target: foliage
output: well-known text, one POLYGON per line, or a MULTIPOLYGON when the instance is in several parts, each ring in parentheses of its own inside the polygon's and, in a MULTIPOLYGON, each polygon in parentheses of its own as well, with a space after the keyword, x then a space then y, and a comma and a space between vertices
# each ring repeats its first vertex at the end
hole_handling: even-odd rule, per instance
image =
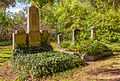
POLYGON ((0 10, 0 33, 1 37, 0 35, 0 41, 8 41, 12 40, 12 35, 13 31, 18 29, 22 29, 25 24, 26 24, 26 20, 27 20, 25 16, 21 16, 18 14, 14 14, 8 11, 9 12, 2 10, 0 10))
POLYGON ((13 55, 16 55, 18 53, 16 52, 20 50, 24 53, 22 54, 32 54, 37 53, 46 52, 53 51, 53 47, 50 45, 48 45, 44 43, 43 43, 39 46, 32 46, 28 47, 27 45, 17 45, 14 50, 13 53, 13 55))
MULTIPOLYGON (((60 0, 58 4, 58 2, 56 2, 51 6, 49 3, 47 4, 41 8, 42 13, 41 20, 42 18, 41 22, 46 25, 50 27, 51 26, 57 27, 55 28, 59 30, 64 36, 63 37, 65 41, 68 40, 70 41, 72 37, 72 29, 76 29, 74 28, 80 29, 82 35, 86 36, 86 39, 89 39, 90 35, 90 28, 91 26, 95 26, 96 28, 96 39, 103 42, 107 43, 114 42, 119 42, 120 34, 120 26, 119 22, 120 22, 119 18, 119 14, 120 12, 118 8, 117 10, 110 4, 113 4, 114 2, 114 1, 112 2, 112 0, 105 1, 101 0, 94 0, 93 3, 93 4, 87 0, 86 1, 76 0, 60 0)), ((119 2, 116 0, 115 3, 117 2, 119 2)), ((119 6, 119 3, 118 4, 119 6)))
POLYGON ((0 29, 1 27, 6 28, 4 27, 8 28, 11 27, 12 22, 12 18, 9 17, 11 17, 11 13, 10 12, 6 13, 6 11, 2 10, 0 10, 0 29))
POLYGON ((15 4, 15 0, 0 0, 0 8, 8 8, 6 7, 13 6, 14 8, 15 4))
POLYGON ((106 46, 100 42, 96 40, 95 41, 93 40, 86 40, 82 41, 78 43, 77 44, 77 45, 79 49, 80 54, 85 54, 93 56, 100 54, 104 52, 108 51, 110 50, 106 47, 108 46, 106 46))
POLYGON ((35 79, 42 78, 40 77, 51 75, 58 72, 66 71, 66 70, 81 66, 82 63, 83 65, 84 61, 78 56, 65 53, 54 52, 50 53, 45 53, 37 54, 27 55, 21 54, 23 53, 19 51, 16 56, 13 56, 12 61, 13 65, 13 69, 14 71, 19 73, 19 71, 22 75, 21 76, 26 79, 28 79, 28 77, 31 77, 35 79))
POLYGON ((106 45, 108 48, 114 52, 120 52, 120 47, 118 46, 110 45, 106 45))
POLYGON ((71 51, 78 52, 79 50, 78 46, 72 44, 66 48, 67 51, 71 51))
POLYGON ((60 46, 63 48, 68 48, 66 47, 70 46, 71 42, 67 41, 64 41, 60 43, 60 46))
POLYGON ((12 45, 12 44, 11 40, 10 42, 0 42, 0 46, 8 46, 12 45))

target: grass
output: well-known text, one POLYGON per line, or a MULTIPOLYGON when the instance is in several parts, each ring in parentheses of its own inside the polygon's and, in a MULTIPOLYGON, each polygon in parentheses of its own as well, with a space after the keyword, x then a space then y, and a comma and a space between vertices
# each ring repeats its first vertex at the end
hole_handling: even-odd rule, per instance
POLYGON ((12 47, 10 46, 1 46, 0 49, 1 47, 0 52, 0 63, 3 62, 4 62, 10 59, 12 55, 12 47))
POLYGON ((62 50, 55 48, 59 45, 55 42, 51 42, 51 44, 54 49, 52 50, 60 52, 62 50))
POLYGON ((120 52, 120 47, 117 45, 107 45, 109 44, 105 45, 111 50, 114 52, 120 52))

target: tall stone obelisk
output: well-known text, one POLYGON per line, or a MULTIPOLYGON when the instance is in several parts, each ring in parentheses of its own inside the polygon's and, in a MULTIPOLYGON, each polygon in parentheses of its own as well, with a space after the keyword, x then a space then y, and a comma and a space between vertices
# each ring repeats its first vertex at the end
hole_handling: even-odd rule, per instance
POLYGON ((28 33, 29 37, 29 46, 40 46, 41 36, 40 30, 39 27, 39 13, 38 8, 34 7, 36 6, 32 6, 28 9, 28 13, 27 24, 27 29, 26 33, 28 33))

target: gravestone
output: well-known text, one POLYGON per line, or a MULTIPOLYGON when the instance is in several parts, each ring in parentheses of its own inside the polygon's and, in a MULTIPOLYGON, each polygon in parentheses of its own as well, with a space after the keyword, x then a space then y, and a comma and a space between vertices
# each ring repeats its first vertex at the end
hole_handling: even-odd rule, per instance
POLYGON ((37 47, 42 45, 40 44, 44 42, 46 45, 50 45, 50 40, 48 30, 42 30, 40 33, 39 24, 39 13, 38 9, 34 6, 33 6, 29 8, 28 11, 27 25, 26 32, 23 30, 17 31, 14 33, 13 34, 13 48, 17 45, 22 45, 26 44, 26 41, 28 43, 29 47, 33 46, 37 47))
POLYGON ((15 45, 25 45, 27 38, 26 40, 27 36, 27 35, 25 31, 23 30, 17 30, 19 31, 16 30, 14 34, 13 32, 13 47, 14 49, 15 45))
POLYGON ((58 34, 57 36, 58 44, 59 46, 62 40, 62 34, 58 34))
POLYGON ((91 39, 94 40, 95 38, 96 30, 94 29, 97 29, 93 26, 92 28, 91 26, 91 39))
POLYGON ((72 44, 75 45, 75 41, 77 36, 80 34, 80 30, 78 29, 73 29, 73 33, 72 40, 72 44))
POLYGON ((42 33, 42 43, 47 43, 45 44, 50 45, 50 40, 48 30, 43 30, 42 33))
POLYGON ((40 30, 39 27, 39 13, 38 8, 37 8, 34 6, 33 6, 29 8, 28 11, 27 25, 27 32, 29 35, 29 46, 40 46, 41 36, 40 30))

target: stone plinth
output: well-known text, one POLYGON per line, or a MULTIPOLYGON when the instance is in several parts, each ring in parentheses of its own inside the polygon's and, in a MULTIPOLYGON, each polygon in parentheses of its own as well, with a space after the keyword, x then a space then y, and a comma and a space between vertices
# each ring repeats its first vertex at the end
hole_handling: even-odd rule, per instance
POLYGON ((16 31, 18 30, 16 30, 14 34, 13 32, 13 48, 17 45, 25 45, 26 44, 27 36, 26 32, 23 30, 16 31))
POLYGON ((39 32, 30 32, 29 35, 29 46, 40 46, 41 42, 41 33, 39 32))

